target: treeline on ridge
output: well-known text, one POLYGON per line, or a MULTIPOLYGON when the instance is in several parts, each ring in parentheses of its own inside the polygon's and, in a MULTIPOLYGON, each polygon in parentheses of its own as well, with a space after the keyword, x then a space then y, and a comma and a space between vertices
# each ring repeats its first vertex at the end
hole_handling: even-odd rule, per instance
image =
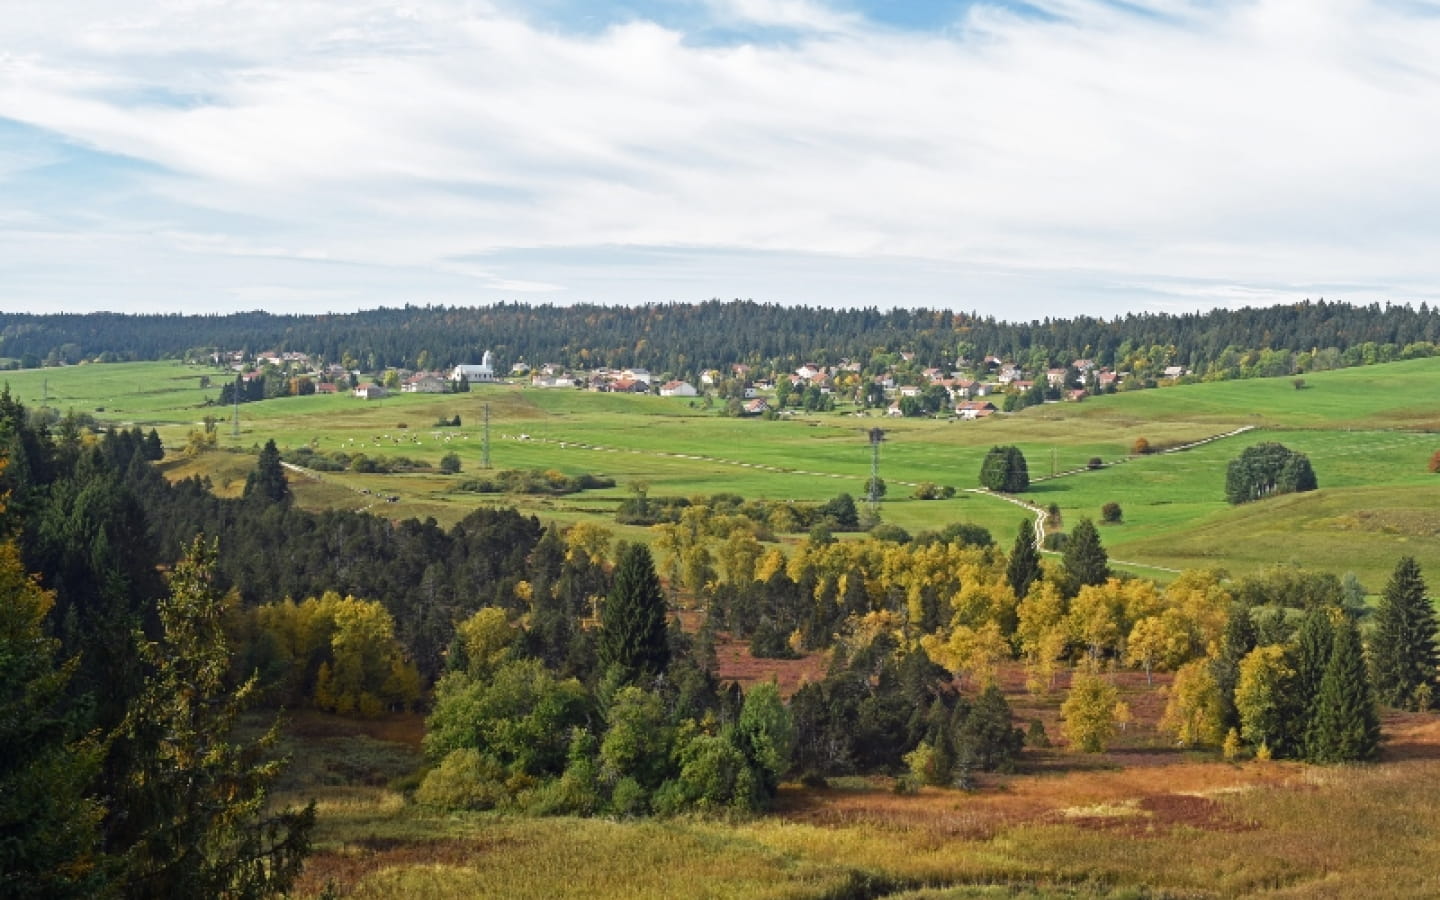
POLYGON ((716 300, 636 306, 497 304, 477 307, 403 306, 348 314, 286 315, 252 312, 226 315, 0 314, 0 353, 25 365, 173 358, 208 350, 295 351, 367 371, 442 366, 477 361, 482 350, 491 349, 503 373, 513 362, 553 363, 573 369, 634 366, 684 377, 741 363, 788 371, 805 362, 833 365, 845 358, 868 366, 904 351, 925 365, 948 366, 959 356, 978 360, 988 353, 1032 367, 1063 366, 1080 357, 1153 379, 1167 366, 1181 366, 1201 377, 1232 378, 1337 368, 1433 354, 1440 339, 1440 309, 1402 305, 1357 305, 1319 300, 1280 306, 1179 314, 1133 313, 1111 319, 1082 316, 1011 323, 973 313, 923 309, 840 309, 716 300))

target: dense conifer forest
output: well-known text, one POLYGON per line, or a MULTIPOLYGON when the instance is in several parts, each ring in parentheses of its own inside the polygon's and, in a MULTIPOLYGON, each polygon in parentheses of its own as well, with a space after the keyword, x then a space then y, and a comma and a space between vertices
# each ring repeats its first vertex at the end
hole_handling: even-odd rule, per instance
POLYGON ((734 364, 772 364, 785 371, 803 362, 834 365, 843 358, 869 365, 876 355, 911 353, 923 364, 947 366, 958 357, 979 358, 989 354, 1039 368, 1085 359, 1152 378, 1171 365, 1214 378, 1278 375, 1432 355, 1440 338, 1440 309, 1402 305, 1357 305, 1319 300, 1272 307, 1176 314, 1130 314, 1112 319, 1088 317, 1008 322, 972 313, 922 309, 833 309, 715 300, 696 304, 533 306, 510 302, 472 308, 408 306, 348 314, 284 315, 256 312, 225 315, 0 314, 0 354, 29 366, 100 358, 131 360, 171 358, 212 350, 295 351, 374 372, 388 367, 423 368, 477 361, 482 350, 490 349, 503 370, 520 361, 577 368, 636 366, 681 377, 734 364))

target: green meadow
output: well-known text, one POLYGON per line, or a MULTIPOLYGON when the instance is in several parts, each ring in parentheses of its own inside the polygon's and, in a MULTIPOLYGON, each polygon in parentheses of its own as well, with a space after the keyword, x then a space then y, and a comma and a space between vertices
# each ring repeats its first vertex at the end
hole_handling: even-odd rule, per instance
MULTIPOLYGON (((1440 477, 1426 470, 1440 435, 1440 360, 1427 359, 1307 375, 1301 390, 1288 378, 1174 386, 1044 406, 980 421, 910 420, 861 415, 853 407, 773 421, 728 418, 694 400, 481 384, 465 395, 392 395, 368 402, 347 395, 283 398, 240 406, 237 435, 230 407, 207 406, 227 376, 218 370, 164 362, 100 365, 9 372, 10 391, 29 406, 93 414, 101 422, 157 428, 167 447, 177 451, 208 414, 216 419, 220 448, 248 454, 272 437, 283 450, 296 447, 410 459, 433 465, 452 451, 462 460, 462 475, 327 473, 296 485, 303 503, 315 506, 376 507, 376 493, 399 496, 378 511, 455 521, 479 505, 514 504, 547 520, 612 522, 615 506, 641 484, 652 495, 700 495, 724 492, 775 500, 822 501, 844 491, 861 497, 872 459, 867 430, 884 428, 879 469, 889 488, 880 516, 913 532, 962 520, 984 525, 1007 547, 1025 511, 1003 499, 971 492, 985 451, 994 444, 1016 444, 1026 455, 1034 485, 1023 499, 1044 506, 1058 504, 1065 527, 1112 501, 1122 505, 1124 521, 1101 529, 1112 557, 1150 575, 1198 565, 1221 565, 1236 574, 1283 562, 1358 576, 1376 592, 1400 553, 1414 554, 1429 571, 1440 566, 1440 477), (1251 442, 1276 440, 1310 456, 1321 490, 1232 508, 1222 500, 1226 464, 1251 442), (559 497, 480 495, 457 491, 457 484, 482 469, 488 409, 490 467, 604 474, 616 479, 616 488, 559 497), (1129 455, 1137 437, 1163 449, 1244 428, 1253 430, 1184 451, 1129 455), (944 501, 911 500, 914 484, 927 481, 956 487, 957 497, 944 501), (436 428, 436 420, 460 415, 460 428, 436 428), (1105 466, 1086 469, 1097 456, 1105 466)), ((214 452, 192 461, 166 461, 176 474, 209 472, 220 489, 239 489, 246 463, 214 452)), ((619 529, 630 538, 644 536, 640 529, 619 529)))

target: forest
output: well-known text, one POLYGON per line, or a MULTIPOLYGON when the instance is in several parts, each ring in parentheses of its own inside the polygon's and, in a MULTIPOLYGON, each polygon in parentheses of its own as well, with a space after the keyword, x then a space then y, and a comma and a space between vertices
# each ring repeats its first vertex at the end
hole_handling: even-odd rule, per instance
POLYGON ((196 358, 218 350, 301 352, 327 362, 375 373, 389 368, 424 369, 477 361, 484 350, 491 350, 502 373, 522 361, 534 366, 551 363, 575 370, 599 367, 641 367, 687 380, 710 368, 728 372, 732 365, 764 366, 785 373, 806 362, 832 366, 845 359, 877 371, 909 352, 921 366, 952 366, 959 357, 977 361, 990 354, 1038 370, 1083 359, 1135 374, 1143 384, 1175 365, 1208 379, 1275 376, 1434 355, 1440 338, 1440 309, 1399 304, 1358 306, 1324 299, 1263 308, 1217 309, 1202 313, 1134 313, 1112 319, 1086 317, 1009 322, 973 313, 920 309, 832 309, 739 301, 633 306, 495 304, 471 308, 416 306, 327 315, 277 315, 258 311, 226 315, 0 314, 0 354, 20 368, 99 361, 196 358))

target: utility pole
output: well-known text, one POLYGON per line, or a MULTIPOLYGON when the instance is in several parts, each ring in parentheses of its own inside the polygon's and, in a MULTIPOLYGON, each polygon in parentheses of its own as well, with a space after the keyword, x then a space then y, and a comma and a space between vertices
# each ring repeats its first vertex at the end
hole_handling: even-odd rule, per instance
POLYGON ((870 481, 867 487, 867 499, 870 511, 872 515, 876 513, 879 501, 879 448, 884 439, 885 432, 879 428, 871 428, 868 433, 869 440, 872 452, 870 481))
POLYGON ((491 467, 490 458, 490 406, 486 402, 483 407, 483 431, 482 454, 482 468, 487 470, 491 467))

